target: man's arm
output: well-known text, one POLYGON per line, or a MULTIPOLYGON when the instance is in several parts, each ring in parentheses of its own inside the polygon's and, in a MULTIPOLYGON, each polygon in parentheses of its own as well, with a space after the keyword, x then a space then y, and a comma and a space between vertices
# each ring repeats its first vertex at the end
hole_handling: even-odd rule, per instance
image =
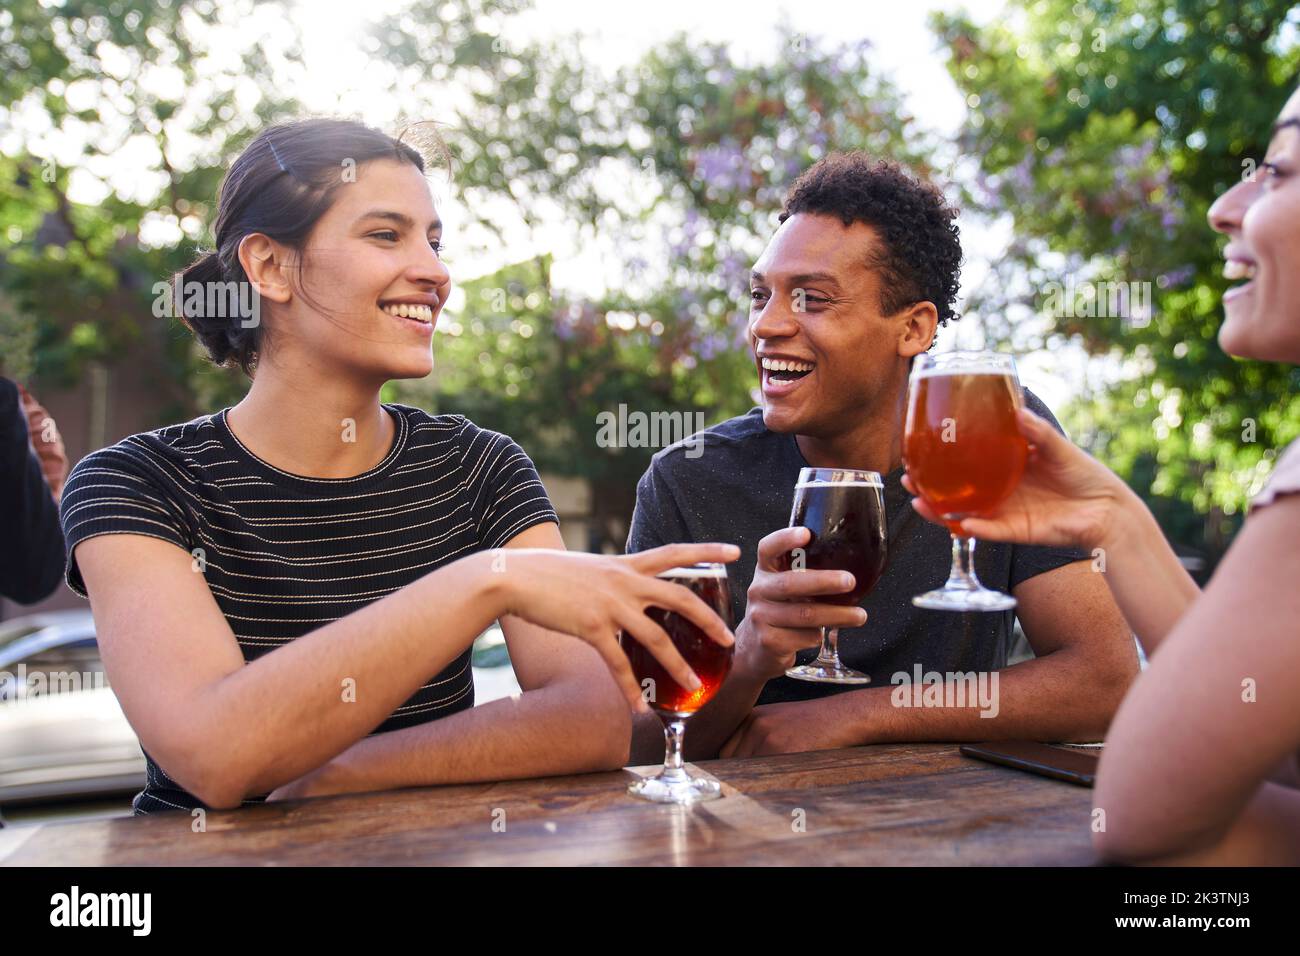
MULTIPOLYGON (((631 720, 628 707, 598 653, 586 643, 507 615, 501 622, 516 675, 524 692, 416 726, 362 739, 319 769, 274 792, 272 800, 341 793, 577 773, 621 768, 626 763, 631 720)), ((512 538, 504 547, 565 549, 558 525, 548 522, 531 527, 512 538)))
MULTIPOLYGON (((1072 563, 1025 580, 1013 589, 1026 635, 1037 656, 989 676, 983 694, 965 684, 964 706, 920 706, 914 688, 897 686, 870 688, 812 701, 758 706, 723 748, 720 757, 824 749, 880 742, 981 740, 1022 738, 1049 741, 1089 741, 1101 739, 1138 669, 1134 640, 1099 573, 1092 572, 1090 561, 1072 563)), ((944 704, 964 699, 953 694, 944 694, 944 704)))

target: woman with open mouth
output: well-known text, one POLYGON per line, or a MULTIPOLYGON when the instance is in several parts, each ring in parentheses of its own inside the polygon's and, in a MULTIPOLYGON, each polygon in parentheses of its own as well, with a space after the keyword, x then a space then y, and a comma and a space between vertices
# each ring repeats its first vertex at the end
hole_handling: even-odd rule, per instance
MULTIPOLYGON (((1109 729, 1097 777, 1092 824, 1094 845, 1104 857, 1121 862, 1177 864, 1300 864, 1300 592, 1300 442, 1293 442, 1278 458, 1273 473, 1204 593, 1181 566, 1148 508, 1118 477, 1026 411, 1021 426, 1035 450, 1020 487, 996 515, 961 522, 965 531, 980 538, 1078 546, 1105 557, 1105 580, 1151 661, 1132 686, 1109 729)), ((1245 281, 1224 293, 1219 343, 1229 355, 1300 365, 1300 89, 1284 105, 1259 170, 1221 195, 1208 212, 1211 228, 1227 236, 1225 278, 1245 281)), ((913 505, 931 520, 938 520, 918 497, 913 505)))

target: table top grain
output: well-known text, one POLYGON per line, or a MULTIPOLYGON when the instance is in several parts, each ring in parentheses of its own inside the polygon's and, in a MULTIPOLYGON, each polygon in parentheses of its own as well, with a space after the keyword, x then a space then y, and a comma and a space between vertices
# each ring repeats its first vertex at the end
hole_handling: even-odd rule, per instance
POLYGON ((649 803, 626 794, 626 784, 659 768, 630 768, 614 772, 346 795, 259 805, 231 811, 207 811, 202 832, 186 812, 39 826, 0 846, 0 866, 219 865, 1091 865, 1097 862, 1089 841, 1091 793, 1084 788, 963 757, 955 744, 891 744, 753 758, 704 761, 689 765, 723 785, 723 798, 687 808, 649 803))

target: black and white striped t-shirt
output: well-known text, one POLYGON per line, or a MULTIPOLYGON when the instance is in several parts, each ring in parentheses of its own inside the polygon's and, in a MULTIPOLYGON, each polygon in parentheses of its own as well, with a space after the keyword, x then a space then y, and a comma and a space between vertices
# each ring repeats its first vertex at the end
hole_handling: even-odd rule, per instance
MULTIPOLYGON (((128 533, 157 537, 190 552, 232 629, 247 662, 409 584, 438 567, 475 552, 500 546, 534 524, 559 522, 530 459, 510 437, 478 427, 458 414, 433 416, 413 406, 385 404, 397 427, 393 446, 382 462, 362 475, 340 479, 305 478, 276 469, 247 450, 227 427, 226 411, 134 436, 84 457, 71 472, 62 496, 61 515, 69 556, 66 574, 70 588, 86 595, 74 552, 78 542, 103 534, 128 533)), ((375 730, 375 734, 421 724, 472 707, 475 698, 469 649, 429 681, 375 730)), ((136 813, 202 806, 146 754, 149 777, 134 803, 136 813)), ((429 607, 430 628, 439 627, 437 606, 429 607)))

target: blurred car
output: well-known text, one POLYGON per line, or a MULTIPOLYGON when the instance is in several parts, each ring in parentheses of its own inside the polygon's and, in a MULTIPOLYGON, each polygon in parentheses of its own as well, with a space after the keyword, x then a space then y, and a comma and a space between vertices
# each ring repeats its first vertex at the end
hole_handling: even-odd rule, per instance
POLYGON ((487 630, 476 639, 471 658, 475 688, 475 705, 479 706, 497 699, 519 695, 521 691, 509 657, 504 635, 498 623, 494 622, 487 630))
POLYGON ((39 614, 0 623, 0 807, 78 798, 133 794, 145 785, 145 760, 138 741, 107 682, 96 641, 93 620, 89 611, 77 610, 39 614))

